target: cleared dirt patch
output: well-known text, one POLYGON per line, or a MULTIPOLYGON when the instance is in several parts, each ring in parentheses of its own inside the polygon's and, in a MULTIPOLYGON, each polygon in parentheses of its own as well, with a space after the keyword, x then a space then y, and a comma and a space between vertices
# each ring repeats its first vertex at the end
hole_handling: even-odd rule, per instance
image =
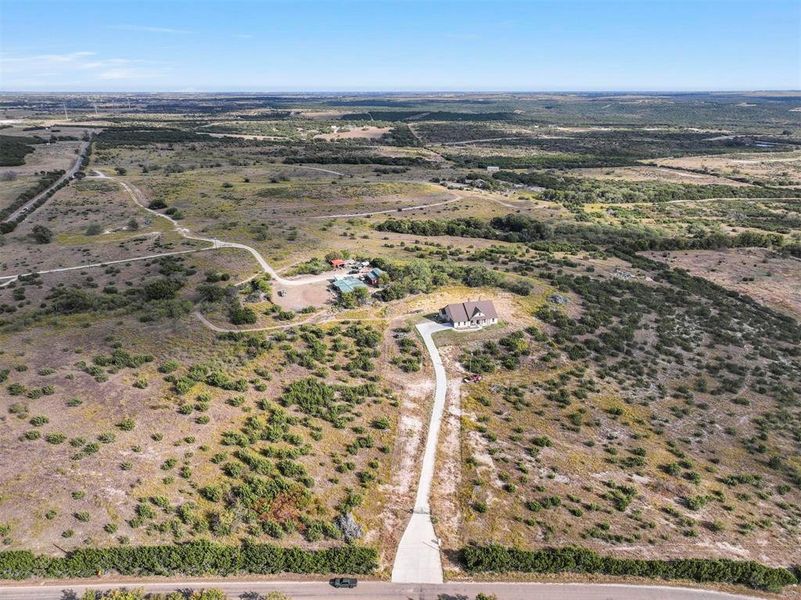
POLYGON ((334 131, 331 133, 321 134, 314 136, 314 139, 320 139, 328 141, 346 139, 379 139, 390 132, 391 127, 365 127, 341 129, 333 126, 334 131))
POLYGON ((326 280, 321 282, 300 286, 281 286, 275 283, 275 292, 273 295, 273 301, 283 309, 296 311, 310 306, 317 307, 321 307, 329 303, 333 298, 333 294, 329 288, 329 284, 326 280), (284 295, 279 294, 279 289, 284 295))
POLYGON ((644 166, 634 167, 578 169, 571 172, 574 174, 595 179, 607 180, 614 179, 633 181, 657 181, 693 184, 697 185, 712 184, 735 186, 745 186, 746 184, 709 174, 686 171, 675 168, 644 166))
POLYGON ((766 184, 784 186, 801 184, 801 153, 797 152, 767 153, 708 156, 694 156, 677 158, 659 159, 656 163, 668 167, 700 171, 710 175, 744 178, 766 184))
POLYGON ((782 257, 764 249, 746 248, 744 249, 712 250, 646 253, 646 255, 655 260, 666 262, 671 266, 687 270, 692 274, 704 277, 724 287, 749 295, 767 306, 798 317, 801 313, 801 261, 788 257, 782 257))

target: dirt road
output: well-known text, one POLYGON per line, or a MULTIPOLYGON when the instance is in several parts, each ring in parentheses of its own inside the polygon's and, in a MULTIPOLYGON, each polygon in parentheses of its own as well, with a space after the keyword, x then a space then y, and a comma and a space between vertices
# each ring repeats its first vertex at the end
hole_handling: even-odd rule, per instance
POLYGON ((151 214, 169 221, 177 233, 186 239, 211 243, 213 248, 235 248, 242 249, 250 253, 258 263, 264 272, 268 274, 277 284, 289 286, 305 285, 314 282, 326 281, 331 278, 331 274, 325 274, 305 276, 290 279, 282 277, 264 258, 256 249, 244 244, 203 237, 192 234, 188 228, 183 227, 174 219, 168 215, 160 213, 155 210, 149 208, 146 204, 144 196, 138 188, 128 183, 106 175, 98 171, 94 171, 97 177, 111 180, 116 182, 124 188, 136 204, 151 214))
POLYGON ((19 277, 23 277, 31 275, 35 273, 39 275, 64 272, 89 268, 93 268, 104 267, 110 265, 153 259, 170 256, 200 252, 214 249, 212 248, 200 248, 194 249, 167 252, 129 258, 93 263, 84 264, 76 266, 58 268, 11 275, 0 275, 0 287, 18 279, 19 277))
POLYGON ((365 217, 382 214, 387 214, 426 209, 449 204, 459 201, 463 199, 462 195, 457 195, 454 198, 444 201, 429 204, 417 205, 409 207, 374 211, 357 213, 345 213, 310 217, 313 219, 327 219, 340 218, 361 217, 365 217))
POLYGON ((33 212, 35 204, 43 198, 46 194, 66 180, 74 176, 80 168, 81 163, 87 152, 91 143, 90 141, 82 143, 75 162, 71 168, 67 171, 55 182, 45 190, 27 202, 11 214, 4 222, 12 222, 33 212))

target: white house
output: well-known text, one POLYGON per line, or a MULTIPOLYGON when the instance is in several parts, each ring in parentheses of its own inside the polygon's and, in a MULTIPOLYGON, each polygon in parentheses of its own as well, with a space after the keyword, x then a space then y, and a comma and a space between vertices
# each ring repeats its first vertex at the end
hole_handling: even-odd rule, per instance
POLYGON ((469 301, 461 303, 449 304, 440 310, 440 317, 443 321, 452 323, 455 329, 475 328, 487 325, 497 324, 498 318, 493 302, 486 300, 484 301, 469 301))

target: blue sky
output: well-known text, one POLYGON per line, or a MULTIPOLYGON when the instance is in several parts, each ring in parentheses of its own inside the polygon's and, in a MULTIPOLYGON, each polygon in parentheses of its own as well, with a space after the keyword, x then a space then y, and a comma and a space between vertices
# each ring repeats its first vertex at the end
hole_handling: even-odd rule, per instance
POLYGON ((40 91, 357 91, 500 90, 527 91, 801 89, 801 0, 530 0, 526 1, 368 0, 0 0, 0 89, 40 91))

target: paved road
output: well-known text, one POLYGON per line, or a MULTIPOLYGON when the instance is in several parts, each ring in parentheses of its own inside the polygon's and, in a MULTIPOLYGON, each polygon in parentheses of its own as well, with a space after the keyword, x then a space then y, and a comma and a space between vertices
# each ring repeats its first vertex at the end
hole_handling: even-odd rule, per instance
POLYGON ((438 437, 444 410, 447 387, 446 373, 440 355, 432 337, 434 333, 449 329, 447 326, 427 320, 417 325, 433 364, 435 373, 435 393, 413 513, 401 539, 392 569, 392 582, 435 583, 442 583, 443 578, 439 542, 436 536, 431 518, 429 499, 434 470, 438 437))
POLYGON ((45 190, 27 202, 8 217, 4 222, 9 222, 14 221, 21 216, 26 215, 32 211, 32 207, 52 189, 66 180, 75 175, 79 169, 82 161, 87 152, 91 142, 88 141, 81 144, 76 160, 72 167, 54 183, 45 190))
MULTIPOLYGON (((140 589, 150 593, 169 593, 177 590, 218 588, 222 590, 231 598, 247 598, 254 593, 264 595, 271 591, 282 591, 294 600, 334 600, 338 598, 372 600, 471 600, 480 592, 497 595, 498 600, 750 600, 749 597, 711 591, 661 586, 643 586, 604 584, 492 583, 450 583, 442 585, 418 585, 363 581, 353 590, 337 590, 322 582, 253 582, 222 579, 199 581, 186 580, 161 583, 127 583, 127 588, 140 589)), ((58 584, 0 585, 0 600, 63 600, 82 595, 85 590, 106 590, 121 585, 78 583, 74 585, 58 584)))

